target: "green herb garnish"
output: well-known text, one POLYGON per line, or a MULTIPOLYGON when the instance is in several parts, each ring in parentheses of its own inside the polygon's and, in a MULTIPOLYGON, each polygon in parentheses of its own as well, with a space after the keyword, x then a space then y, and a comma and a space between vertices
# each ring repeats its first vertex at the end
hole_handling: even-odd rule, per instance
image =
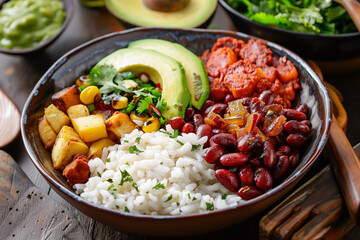
POLYGON ((172 200, 173 196, 172 198, 172 195, 170 195, 165 202, 167 202, 171 200, 172 200))
POLYGON ((126 212, 130 212, 128 208, 125 206, 124 211, 126 212))
POLYGON ((144 152, 140 150, 136 147, 138 146, 132 145, 134 146, 130 146, 129 149, 129 153, 133 154, 136 153, 137 154, 142 152, 144 152))
POLYGON ((136 143, 140 144, 141 137, 137 137, 135 141, 136 143))
POLYGON ((97 174, 100 178, 101 176, 100 172, 97 172, 97 174))
POLYGON ((184 145, 185 144, 180 141, 178 139, 177 141, 180 145, 184 145))
POLYGON ((111 183, 113 183, 113 179, 109 178, 111 179, 109 179, 105 180, 111 183))
POLYGON ((221 197, 221 199, 225 200, 227 198, 227 194, 223 194, 221 197))
POLYGON ((108 191, 115 187, 114 184, 112 184, 108 187, 108 191))
POLYGON ((192 147, 191 151, 199 150, 201 146, 201 144, 196 144, 198 145, 192 145, 192 147))
POLYGON ((210 210, 214 210, 214 206, 213 203, 206 202, 207 210, 212 211, 210 210))
POLYGON ((159 183, 152 188, 157 190, 161 188, 164 189, 165 189, 165 188, 164 184, 160 183, 159 183))
POLYGON ((110 158, 108 158, 107 157, 106 162, 110 162, 110 158))
POLYGON ((130 142, 128 140, 124 140, 125 144, 126 143, 130 142))

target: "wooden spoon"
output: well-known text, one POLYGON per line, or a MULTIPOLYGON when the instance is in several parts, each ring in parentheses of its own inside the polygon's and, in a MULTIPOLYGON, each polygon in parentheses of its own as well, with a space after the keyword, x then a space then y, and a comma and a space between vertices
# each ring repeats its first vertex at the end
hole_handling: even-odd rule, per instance
POLYGON ((335 0, 333 1, 337 2, 343 6, 344 6, 348 13, 352 19, 358 30, 360 33, 360 4, 358 1, 354 0, 335 0))
POLYGON ((17 107, 13 101, 0 89, 0 148, 5 146, 15 139, 19 134, 20 130, 20 113, 17 107))

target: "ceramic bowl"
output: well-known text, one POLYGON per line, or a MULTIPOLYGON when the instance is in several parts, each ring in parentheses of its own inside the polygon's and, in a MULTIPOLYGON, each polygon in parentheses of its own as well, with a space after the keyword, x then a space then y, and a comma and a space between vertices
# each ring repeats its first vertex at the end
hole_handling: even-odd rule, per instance
MULTIPOLYGON (((17 55, 28 54, 36 52, 43 49, 48 46, 56 40, 64 31, 69 24, 71 20, 74 13, 74 3, 70 0, 58 0, 64 3, 64 12, 66 13, 66 17, 63 23, 63 24, 56 34, 55 34, 50 38, 49 39, 34 46, 29 48, 19 49, 9 49, 0 47, 0 52, 7 54, 12 54, 17 55)), ((0 8, 1 10, 3 4, 4 4, 9 1, 7 0, 6 1, 0 2, 0 8)))
POLYGON ((37 125, 39 117, 43 116, 43 109, 50 103, 52 94, 68 86, 72 85, 79 76, 88 72, 102 58, 120 48, 124 48, 132 41, 147 38, 163 39, 181 44, 200 56, 204 50, 211 48, 218 38, 226 36, 237 38, 246 41, 251 37, 247 35, 231 31, 182 29, 142 28, 113 33, 97 38, 74 49, 63 56, 49 69, 36 85, 29 97, 23 109, 21 127, 23 140, 27 151, 35 166, 55 191, 73 206, 85 214, 94 219, 110 226, 124 231, 155 236, 181 236, 199 234, 224 228, 249 218, 273 204, 287 193, 301 179, 314 163, 323 149, 327 140, 332 116, 331 106, 327 91, 320 79, 304 60, 290 51, 274 43, 266 42, 276 56, 287 56, 298 69, 301 85, 303 89, 297 98, 297 104, 306 102, 310 107, 310 119, 313 131, 310 136, 310 142, 308 146, 303 152, 302 158, 298 166, 284 182, 259 197, 245 202, 235 207, 203 213, 184 216, 153 216, 137 215, 129 213, 106 209, 86 201, 78 196, 66 181, 60 171, 54 169, 49 152, 44 148, 39 137, 37 125))
POLYGON ((332 35, 326 34, 318 34, 304 33, 287 30, 268 26, 251 20, 231 7, 225 0, 219 0, 220 5, 223 7, 230 17, 233 23, 239 31, 278 43, 292 50, 301 56, 307 59, 327 61, 350 59, 360 57, 360 32, 341 34, 336 34, 332 35))

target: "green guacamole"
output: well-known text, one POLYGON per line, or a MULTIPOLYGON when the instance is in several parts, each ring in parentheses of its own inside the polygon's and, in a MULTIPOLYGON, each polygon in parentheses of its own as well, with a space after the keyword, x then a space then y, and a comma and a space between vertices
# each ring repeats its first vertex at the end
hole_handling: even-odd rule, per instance
POLYGON ((59 31, 65 19, 65 13, 63 9, 63 3, 57 0, 11 0, 3 5, 2 9, 0 11, 0 47, 11 49, 32 47, 47 40, 59 31))

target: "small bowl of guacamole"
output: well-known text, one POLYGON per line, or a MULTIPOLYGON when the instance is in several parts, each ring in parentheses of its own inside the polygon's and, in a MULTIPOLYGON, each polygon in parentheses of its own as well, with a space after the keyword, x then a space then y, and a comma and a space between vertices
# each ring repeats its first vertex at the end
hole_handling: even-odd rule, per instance
POLYGON ((47 46, 55 40, 63 31, 68 24, 72 15, 74 7, 71 0, 10 0, 0 5, 0 51, 4 53, 15 54, 23 54, 37 51, 47 46))

